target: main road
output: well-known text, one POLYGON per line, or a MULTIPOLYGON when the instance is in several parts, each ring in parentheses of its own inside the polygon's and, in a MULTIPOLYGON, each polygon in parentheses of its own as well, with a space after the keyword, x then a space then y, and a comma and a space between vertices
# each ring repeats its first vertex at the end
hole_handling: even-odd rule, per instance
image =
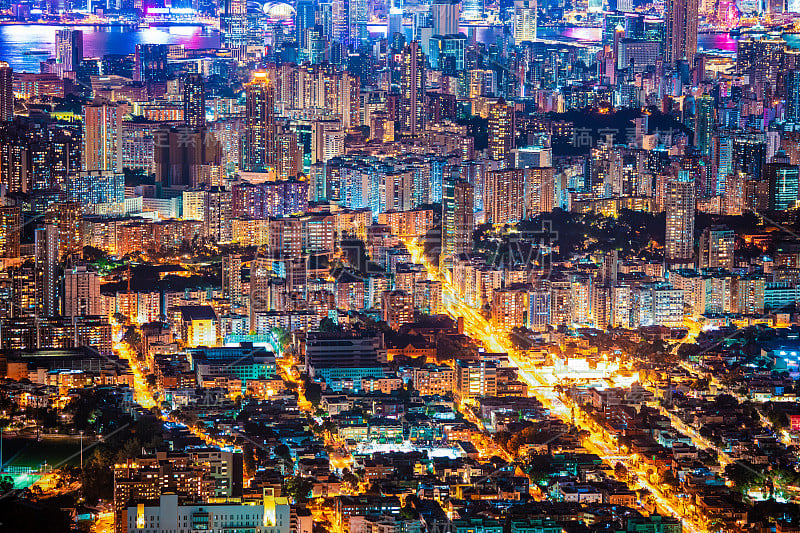
MULTIPOLYGON (((466 304, 459 296, 453 285, 425 256, 422 246, 414 240, 405 238, 404 242, 415 263, 424 265, 429 279, 442 282, 442 302, 447 313, 454 318, 463 317, 465 334, 482 343, 485 349, 495 352, 507 352, 509 360, 519 369, 519 375, 523 378, 532 394, 546 407, 563 421, 589 432, 590 437, 584 440, 583 444, 590 452, 595 453, 613 466, 620 458, 618 451, 614 450, 610 435, 598 426, 579 421, 571 415, 574 405, 567 405, 560 399, 555 391, 536 371, 531 365, 525 364, 505 336, 498 335, 493 329, 490 323, 479 310, 466 304)), ((625 460, 621 462, 631 471, 637 473, 638 483, 651 494, 658 507, 681 519, 685 531, 689 533, 703 533, 707 530, 678 510, 678 502, 663 491, 649 482, 647 472, 635 461, 625 460)))

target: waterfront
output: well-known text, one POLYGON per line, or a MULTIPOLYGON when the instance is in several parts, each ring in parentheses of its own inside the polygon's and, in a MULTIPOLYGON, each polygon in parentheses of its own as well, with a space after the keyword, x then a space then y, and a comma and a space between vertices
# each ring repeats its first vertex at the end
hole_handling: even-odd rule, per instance
MULTIPOLYGON (((138 29, 127 26, 73 26, 84 32, 84 57, 101 57, 107 54, 129 54, 134 52, 136 45, 141 43, 162 44, 183 44, 187 49, 217 48, 220 44, 220 35, 218 31, 198 25, 145 28, 138 29)), ((62 26, 56 25, 20 24, 0 25, 0 59, 7 61, 16 71, 39 72, 39 63, 53 54, 55 31, 62 26)), ((540 28, 538 33, 541 38, 568 42, 595 43, 600 41, 601 28, 568 28, 562 29, 540 28)), ((699 50, 711 52, 735 53, 737 38, 726 34, 699 34, 698 39, 699 50)), ((503 29, 498 26, 461 26, 460 30, 467 36, 474 30, 476 40, 488 44, 496 41, 503 29)), ((368 28, 371 35, 378 37, 385 35, 385 24, 369 24, 368 28)), ((800 35, 788 34, 783 36, 792 47, 800 47, 800 35)))
MULTIPOLYGON (((71 28, 83 31, 84 57, 101 57, 107 54, 132 54, 137 44, 182 44, 188 49, 217 48, 220 44, 219 32, 212 30, 206 31, 200 26, 178 26, 135 29, 124 26, 71 26, 71 28)), ((10 64, 15 71, 39 72, 39 63, 54 53, 55 31, 63 26, 31 25, 12 24, 0 26, 0 58, 10 64)))

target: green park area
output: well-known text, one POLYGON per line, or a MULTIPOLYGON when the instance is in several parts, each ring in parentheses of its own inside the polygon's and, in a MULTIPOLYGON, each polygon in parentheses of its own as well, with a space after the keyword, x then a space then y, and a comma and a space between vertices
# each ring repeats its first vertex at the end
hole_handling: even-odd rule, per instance
MULTIPOLYGON (((3 475, 10 475, 14 480, 16 488, 24 488, 34 483, 38 477, 34 472, 51 468, 55 469, 67 464, 80 465, 80 439, 76 437, 44 437, 40 440, 35 438, 13 437, 4 437, 2 443, 2 467, 3 475)), ((84 454, 89 444, 84 440, 84 454)))

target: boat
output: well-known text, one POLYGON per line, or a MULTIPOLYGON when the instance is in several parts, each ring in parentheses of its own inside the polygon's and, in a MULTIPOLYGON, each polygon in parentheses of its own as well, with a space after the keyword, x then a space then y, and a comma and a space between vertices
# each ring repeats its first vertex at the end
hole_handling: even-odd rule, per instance
POLYGON ((27 56, 32 55, 49 55, 51 51, 43 50, 27 50, 22 53, 27 56))

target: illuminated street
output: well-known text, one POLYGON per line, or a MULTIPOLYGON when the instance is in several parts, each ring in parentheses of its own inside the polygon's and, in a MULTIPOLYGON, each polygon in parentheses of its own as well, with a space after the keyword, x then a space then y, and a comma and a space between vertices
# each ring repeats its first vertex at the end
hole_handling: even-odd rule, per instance
MULTIPOLYGON (((475 309, 468 306, 456 296, 455 291, 451 283, 440 275, 436 269, 424 256, 421 245, 413 241, 405 241, 407 246, 415 262, 423 264, 427 270, 429 278, 440 280, 443 285, 443 302, 449 314, 454 317, 464 317, 465 332, 473 338, 481 342, 487 350, 495 352, 507 352, 510 361, 520 369, 520 375, 525 379, 530 391, 554 414, 568 424, 573 423, 572 411, 576 406, 566 403, 537 373, 531 366, 524 364, 508 341, 492 331, 491 324, 475 309)), ((706 531, 678 511, 678 502, 665 496, 662 491, 648 482, 646 472, 629 461, 624 461, 609 443, 610 437, 594 424, 589 425, 576 420, 578 427, 589 432, 591 436, 582 443, 590 452, 595 453, 605 460, 612 466, 617 462, 621 462, 632 471, 636 473, 640 484, 651 493, 659 507, 674 516, 682 518, 685 530, 691 533, 700 533, 706 531)))

